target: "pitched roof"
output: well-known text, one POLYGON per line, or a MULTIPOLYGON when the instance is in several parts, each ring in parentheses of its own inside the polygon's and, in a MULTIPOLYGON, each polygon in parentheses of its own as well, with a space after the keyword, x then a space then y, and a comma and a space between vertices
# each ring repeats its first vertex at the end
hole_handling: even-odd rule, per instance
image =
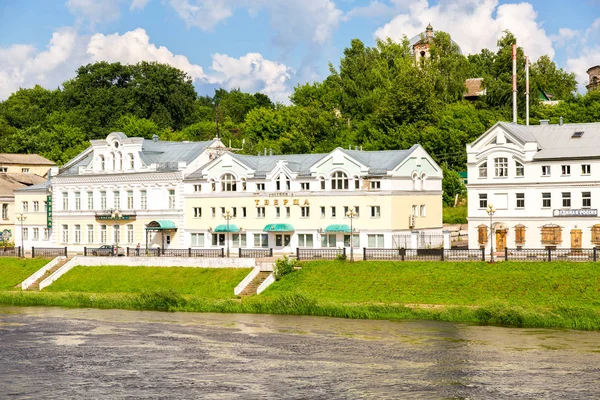
POLYGON ((32 185, 44 182, 46 178, 33 174, 15 173, 0 173, 0 179, 16 182, 20 183, 24 185, 32 185))
POLYGON ((464 97, 477 97, 485 94, 485 90, 483 87, 483 78, 471 78, 465 80, 466 94, 465 92, 464 97))
POLYGON ((28 186, 18 189, 18 191, 43 191, 47 190, 51 183, 50 180, 47 179, 42 182, 34 185, 28 186))
POLYGON ((18 164, 41 165, 51 165, 55 167, 56 163, 45 158, 37 154, 16 154, 2 153, 0 156, 0 164, 18 164))
POLYGON ((363 151, 361 150, 350 150, 340 149, 345 153, 351 157, 369 168, 369 172, 375 174, 390 171, 398 165, 415 149, 420 145, 413 145, 410 149, 402 150, 363 151))

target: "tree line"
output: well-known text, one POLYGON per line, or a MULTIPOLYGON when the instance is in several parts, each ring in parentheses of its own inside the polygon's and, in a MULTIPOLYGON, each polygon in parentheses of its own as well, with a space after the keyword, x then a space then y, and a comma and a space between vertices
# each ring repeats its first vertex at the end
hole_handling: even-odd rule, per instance
MULTIPOLYGON (((400 41, 378 40, 372 48, 357 39, 352 40, 337 66, 329 64, 329 75, 322 81, 297 85, 290 97, 291 105, 275 104, 265 94, 219 89, 211 96, 199 96, 187 74, 169 65, 147 62, 130 65, 102 62, 81 66, 74 77, 55 90, 42 88, 20 89, 0 104, 0 147, 3 152, 40 154, 62 165, 89 145, 89 140, 105 138, 110 131, 121 131, 130 136, 150 138, 155 134, 164 140, 209 140, 216 136, 247 154, 256 154, 267 147, 277 154, 327 152, 336 147, 360 146, 365 150, 404 149, 418 142, 442 165, 447 176, 445 202, 451 203, 457 190, 461 191, 456 171, 464 170, 466 161, 465 147, 499 120, 510 120, 512 107, 512 45, 516 39, 509 31, 499 40, 496 53, 488 49, 465 57, 448 34, 438 30, 430 43, 430 57, 416 63, 406 36, 400 41), (466 78, 482 78, 487 93, 474 102, 464 100, 466 78)), ((557 67, 546 55, 530 66, 531 98, 531 124, 547 118, 556 123, 561 115, 565 122, 590 122, 600 120, 600 92, 577 95, 575 76, 557 67), (540 89, 562 101, 552 108, 535 101, 540 89)), ((518 48, 519 121, 524 121, 525 56, 518 48)))

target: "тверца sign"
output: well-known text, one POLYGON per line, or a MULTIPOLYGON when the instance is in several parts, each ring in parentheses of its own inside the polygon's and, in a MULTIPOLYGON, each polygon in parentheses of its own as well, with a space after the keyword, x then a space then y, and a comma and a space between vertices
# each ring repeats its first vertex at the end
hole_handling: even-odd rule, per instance
POLYGON ((596 217, 598 214, 597 209, 556 209, 552 211, 554 217, 596 217))
POLYGON ((49 195, 47 197, 46 207, 47 217, 47 228, 52 228, 52 197, 53 196, 49 195))

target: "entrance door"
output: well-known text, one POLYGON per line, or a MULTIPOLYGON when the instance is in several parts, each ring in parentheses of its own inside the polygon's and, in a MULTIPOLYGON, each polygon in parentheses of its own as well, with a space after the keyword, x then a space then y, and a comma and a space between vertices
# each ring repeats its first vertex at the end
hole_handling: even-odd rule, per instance
POLYGON ((571 232, 571 248, 574 249, 580 249, 582 246, 582 230, 580 229, 572 229, 571 232))
POLYGON ((507 231, 504 229, 500 230, 496 230, 496 251, 499 252, 504 252, 506 245, 506 237, 507 231))
POLYGON ((275 247, 280 248, 289 246, 291 241, 291 235, 287 234, 276 234, 275 237, 275 247))

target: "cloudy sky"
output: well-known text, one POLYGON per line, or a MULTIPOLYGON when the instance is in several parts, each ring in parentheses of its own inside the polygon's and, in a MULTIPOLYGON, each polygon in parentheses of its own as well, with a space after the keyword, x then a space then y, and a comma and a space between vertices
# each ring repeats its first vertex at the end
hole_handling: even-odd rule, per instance
POLYGON ((376 37, 390 37, 397 40, 419 34, 429 22, 437 30, 448 31, 466 54, 479 52, 483 48, 495 49, 497 40, 506 28, 516 34, 519 44, 533 60, 546 53, 561 67, 576 73, 581 84, 585 84, 587 67, 600 64, 600 0, 532 0, 520 2, 492 0, 167 0, 0 0, 0 101, 20 87, 31 87, 36 84, 52 89, 73 76, 77 66, 97 61, 132 63, 145 60, 168 63, 185 71, 192 77, 199 93, 211 95, 216 87, 239 88, 244 91, 265 93, 275 100, 285 102, 296 84, 323 79, 328 73, 328 61, 337 65, 344 49, 352 38, 358 38, 372 46, 376 37))

